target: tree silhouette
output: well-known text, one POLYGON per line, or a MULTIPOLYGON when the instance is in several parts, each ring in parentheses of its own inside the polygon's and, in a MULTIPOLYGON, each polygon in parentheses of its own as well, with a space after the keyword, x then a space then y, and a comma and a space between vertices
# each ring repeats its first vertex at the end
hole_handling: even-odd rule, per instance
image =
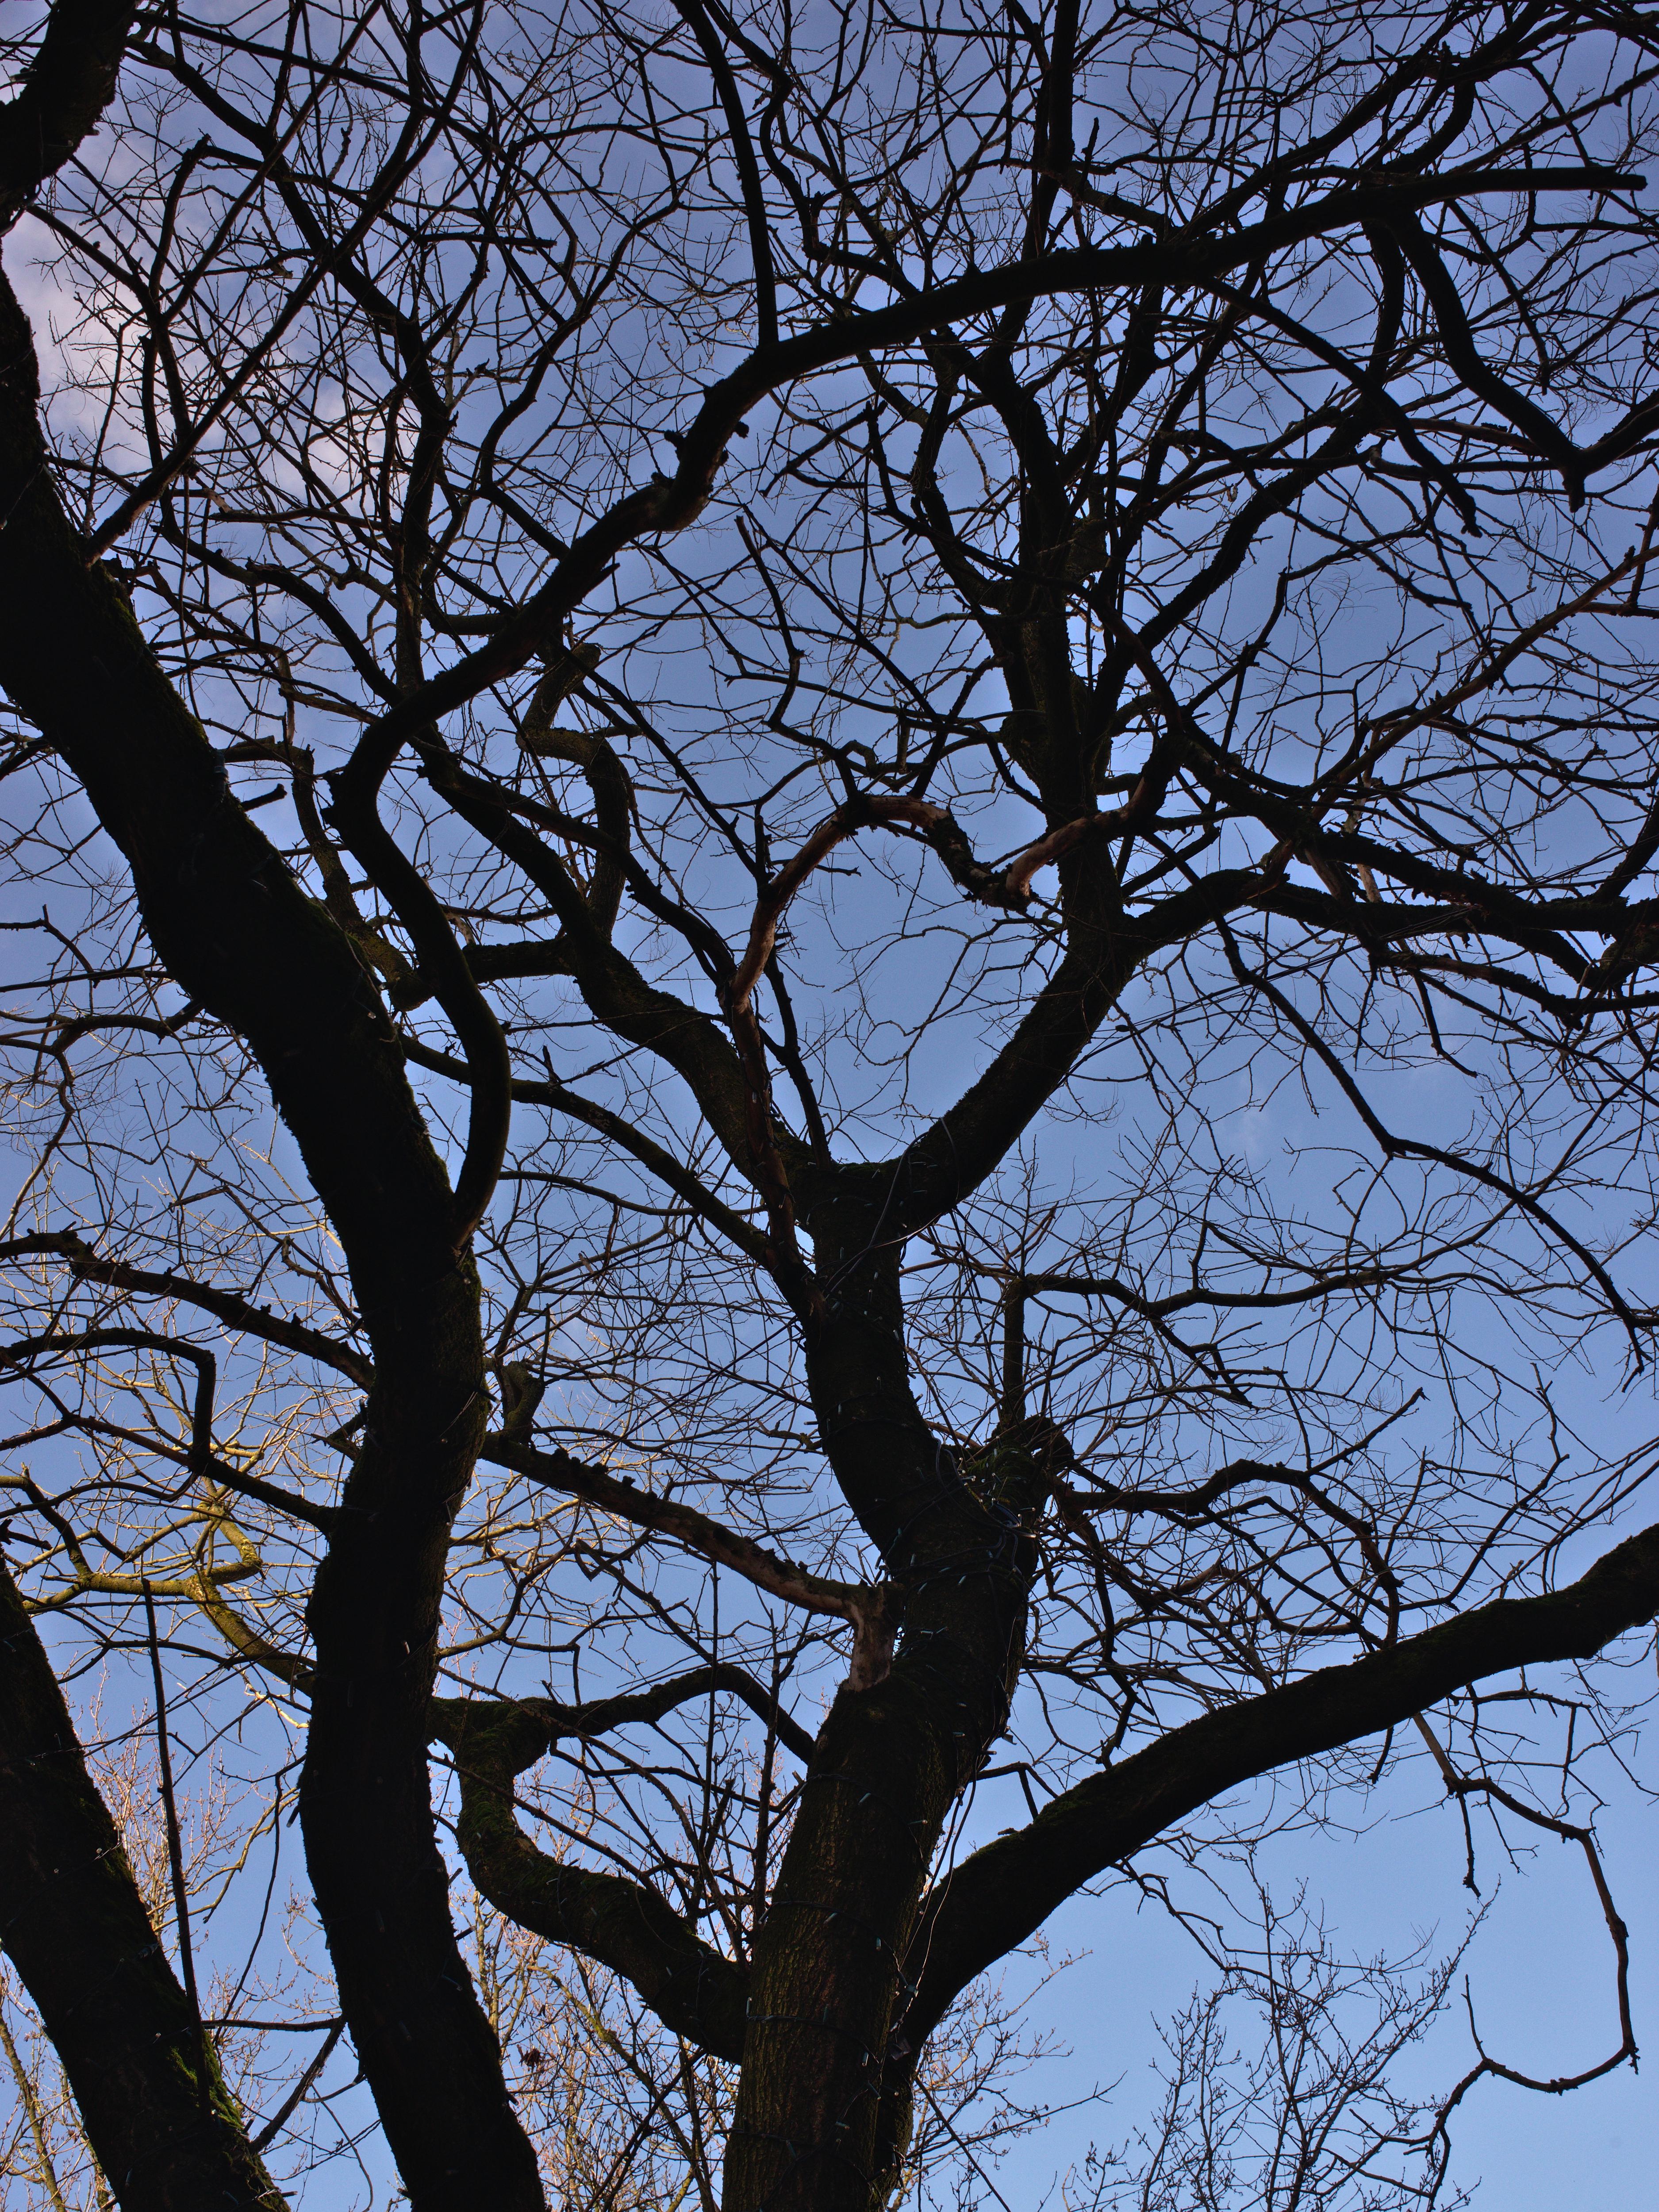
POLYGON ((1623 1728, 1616 1670, 1539 1686, 1529 1670, 1595 1659, 1659 1612, 1659 1529, 1627 1533, 1644 1460, 1626 1419, 1581 1409, 1646 1372, 1657 739, 1647 629, 1653 522, 1651 12, 1575 3, 947 8, 289 3, 207 11, 60 0, 16 33, 0 149, 11 287, 0 295, 0 676, 10 701, 13 1141, 29 1162, 6 1235, 13 1383, 0 1922, 124 2206, 274 2202, 193 1994, 156 1949, 49 1663, 169 1643, 304 1717, 305 1863, 348 2031, 411 2203, 539 2207, 538 2160, 452 1923, 447 1826, 477 1891, 512 1925, 611 1969, 686 2050, 736 2071, 723 2185, 729 2212, 866 2211, 906 2180, 918 2064, 962 1993, 1099 1877, 1279 1769, 1315 1803, 1425 1743, 1452 1795, 1578 1840, 1623 1948, 1589 1824, 1533 1790, 1538 1732, 1571 1714, 1565 1773, 1623 1728), (974 1796, 1000 1777, 1028 1813, 970 1849, 974 1796))

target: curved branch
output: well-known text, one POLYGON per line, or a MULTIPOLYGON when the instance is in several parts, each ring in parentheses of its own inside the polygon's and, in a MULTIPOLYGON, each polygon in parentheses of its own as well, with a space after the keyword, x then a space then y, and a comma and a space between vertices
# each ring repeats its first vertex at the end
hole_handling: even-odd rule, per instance
MULTIPOLYGON (((217 1361, 204 1348, 160 1333, 131 1329, 106 1328, 70 1332, 52 1332, 0 1348, 0 1369, 21 1365, 37 1356, 112 1348, 148 1349, 190 1362, 196 1369, 198 1380, 189 1449, 178 1449, 156 1438, 148 1448, 202 1477, 328 1532, 337 1524, 337 1511, 240 1470, 218 1457, 211 1448, 217 1361)), ((132 1439, 129 1432, 84 1419, 76 1424, 90 1431, 100 1429, 132 1439)))
POLYGON ((745 413, 771 392, 816 370, 913 341, 986 311, 1068 292, 1193 285, 1331 233, 1389 221, 1410 211, 1478 195, 1638 188, 1643 181, 1621 172, 1588 167, 1531 170, 1464 169, 1431 178, 1408 173, 1373 177, 1359 186, 1332 191, 1297 208, 1232 230, 1178 234, 1123 246, 1074 248, 972 273, 877 309, 840 316, 755 351, 731 374, 708 387, 689 428, 678 438, 677 471, 627 494, 574 539, 541 587, 481 647, 417 686, 366 728, 341 780, 341 788, 374 793, 398 751, 419 730, 520 672, 536 654, 556 648, 562 625, 609 572, 619 554, 643 538, 684 530, 701 514, 745 413))
POLYGON ((748 1011, 752 992, 772 954, 783 911, 806 878, 841 842, 863 826, 902 823, 931 830, 945 819, 948 810, 919 798, 859 798, 836 810, 815 830, 797 854, 779 870, 757 901, 745 951, 726 987, 727 1012, 733 1018, 748 1011))
POLYGON ((1587 450, 1582 448, 1547 415, 1482 359, 1466 315, 1458 285, 1419 223, 1407 212, 1385 219, 1419 282, 1431 312, 1449 365, 1465 386, 1514 427, 1534 450, 1557 467, 1574 509, 1583 503, 1586 475, 1622 456, 1654 428, 1657 413, 1652 399, 1631 410, 1623 422, 1587 450))
POLYGON ((158 954, 186 992, 242 1036, 263 1070, 343 1249, 377 1359, 376 1389, 307 1611, 318 1657, 301 1804, 310 1873, 351 2033, 394 2154, 406 2175, 459 2174, 504 2210, 538 2212, 543 2200, 532 2149, 505 2094, 499 2049, 467 1978, 447 1910, 444 1866, 434 1837, 424 1733, 445 1552, 486 1412, 477 1276, 456 1248, 455 1198, 410 1090, 398 1038, 356 947, 233 797, 222 761, 149 648, 116 579, 94 564, 58 499, 38 419, 39 380, 27 322, 8 286, 0 285, 0 681, 62 756, 131 868, 143 924, 158 954))
POLYGON ((534 1847, 514 1819, 513 1781, 542 1756, 560 1734, 593 1734, 629 1720, 654 1720, 680 1703, 717 1686, 727 1669, 709 1667, 642 1695, 575 1709, 538 1701, 480 1706, 467 1699, 440 1699, 434 1702, 433 1733, 453 1750, 462 1797, 456 1833, 472 1878, 482 1894, 515 1923, 547 1939, 578 1949, 623 1976, 670 2029, 730 2061, 742 2057, 748 1994, 747 1973, 707 1943, 653 1889, 627 1879, 566 1864, 534 1847))
POLYGON ((643 1690, 572 1705, 547 1698, 485 1701, 472 1698, 434 1698, 434 1738, 455 1750, 465 1731, 514 1717, 524 1723, 527 1741, 538 1731, 544 1739, 532 1758, 538 1759, 555 1742, 568 1736, 591 1739, 629 1725, 654 1723, 683 1705, 706 1695, 721 1693, 736 1697, 770 1729, 797 1759, 805 1762, 813 1749, 812 1738, 750 1671, 733 1663, 715 1662, 643 1690))
POLYGON ((732 155, 738 174, 749 229, 756 294, 757 335, 762 346, 776 343, 778 337, 776 286, 771 251, 769 218, 753 144, 735 77, 715 29, 699 0, 673 0, 676 9, 691 29, 714 79, 730 132, 732 155))
POLYGON ((406 857, 380 819, 373 793, 337 785, 337 801, 325 812, 408 932, 418 960, 466 1055, 471 1091, 466 1148, 453 1193, 453 1243, 458 1252, 465 1249, 489 1203, 506 1152, 512 1112, 511 1060, 504 1033, 471 971, 440 902, 419 869, 406 857))
POLYGON ((169 1271, 154 1272, 103 1258, 75 1231, 51 1231, 0 1243, 0 1261, 29 1256, 58 1256, 66 1260, 76 1279, 140 1293, 171 1298, 198 1307, 234 1328, 334 1368, 366 1389, 373 1385, 373 1363, 327 1335, 256 1304, 239 1292, 223 1291, 169 1271))
MULTIPOLYGON (((594 1016, 629 1041, 660 1054, 691 1088, 698 1106, 733 1161, 746 1167, 744 1073, 716 1020, 651 983, 615 945, 579 884, 536 830, 518 817, 507 793, 478 778, 466 775, 440 742, 424 746, 423 764, 434 791, 463 819, 513 862, 546 898, 561 923, 561 940, 568 946, 571 973, 594 1016)), ((349 769, 337 780, 337 789, 349 789, 349 769)))
MULTIPOLYGON (((619 1114, 572 1091, 550 1074, 544 1079, 515 1079, 512 1089, 514 1101, 550 1106, 605 1135, 647 1169, 696 1213, 757 1264, 772 1270, 776 1258, 766 1237, 741 1215, 718 1198, 690 1168, 619 1114)), ((403 1041, 406 1057, 413 1065, 464 1084, 471 1079, 465 1062, 410 1038, 403 1041)))
POLYGON ((1317 1756, 1401 1723, 1473 1682, 1526 1665, 1591 1657, 1618 1636, 1659 1614, 1659 1523, 1617 1546, 1569 1589, 1526 1599, 1503 1598, 1349 1664, 1322 1669, 1259 1697, 1208 1713, 1054 1800, 1028 1826, 986 1845, 944 1878, 930 1896, 908 1951, 915 1991, 902 2023, 902 2038, 914 2051, 965 1984, 1031 1934, 1076 1890, 1221 1793, 1294 1760, 1317 1756))
POLYGON ((1115 928, 1079 933, 1002 1048, 954 1103, 881 1173, 893 1196, 883 1218, 884 1235, 914 1235, 978 1186, 1070 1074, 1134 972, 1158 949, 1213 924, 1235 907, 1259 896, 1265 878, 1261 869, 1219 871, 1198 885, 1174 895, 1145 916, 1122 917, 1115 928))

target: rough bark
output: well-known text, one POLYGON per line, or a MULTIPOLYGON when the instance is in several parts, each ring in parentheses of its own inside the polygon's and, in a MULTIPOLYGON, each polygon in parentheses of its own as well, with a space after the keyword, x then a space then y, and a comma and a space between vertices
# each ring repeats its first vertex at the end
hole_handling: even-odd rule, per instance
MULTIPOLYGON (((1006 362, 1024 302, 1069 289, 1206 288, 1339 228, 1390 226, 1413 259, 1450 363, 1573 487, 1651 429, 1652 402, 1583 453, 1480 363, 1438 261, 1414 246, 1410 210, 1527 187, 1607 183, 1599 170, 1366 171, 1245 227, 1237 217, 1115 248, 1042 251, 1072 137, 1065 112, 1076 11, 1060 7, 1029 240, 1019 262, 778 337, 769 306, 754 354, 701 397, 668 475, 613 501, 477 647, 422 683, 415 592, 446 418, 416 330, 404 362, 427 380, 410 509, 395 552, 405 616, 395 697, 337 782, 334 821, 397 908, 420 958, 404 1004, 432 989, 467 1048, 465 1067, 419 1046, 410 1055, 491 1094, 459 1209, 408 1087, 402 1048, 349 933, 311 901, 228 791, 222 766, 148 649, 114 581, 87 560, 52 490, 26 323, 0 289, 0 678, 76 774, 129 864, 149 933, 171 972, 261 1065, 344 1247, 375 1356, 362 1437, 313 1598, 312 1722, 302 1797, 309 1864, 348 2019, 414 2204, 539 2206, 535 2168, 451 1929, 424 1754, 433 1726, 456 1753, 462 1845, 481 1890, 518 1921, 625 1974, 669 2027, 743 2065, 726 2181, 730 2212, 866 2212, 885 2194, 902 2148, 915 2056, 953 1996, 1091 1878, 1228 1787, 1400 1721, 1481 1674, 1593 1650, 1659 1604, 1659 1536, 1638 1538, 1560 1597, 1503 1603, 1194 1723, 1065 1796, 924 1894, 948 1820, 1003 1729, 1023 1657, 1032 1563, 1028 1524, 1046 1489, 1039 1442, 1012 1426, 963 1477, 924 1420, 908 1380, 898 1248, 983 1182, 1066 1080, 1141 962, 1272 890, 1303 828, 1299 806, 1261 869, 1217 873, 1131 924, 1101 857, 1105 836, 1154 816, 1188 732, 1161 693, 1159 745, 1124 808, 1097 811, 1103 711, 1138 657, 1126 646, 1094 700, 1072 672, 1073 501, 1035 398, 1006 362), (985 626, 1030 756, 1047 829, 997 886, 936 847, 973 895, 1018 907, 1040 865, 1059 864, 1068 949, 976 1082, 895 1162, 840 1169, 769 1121, 764 1052, 733 1051, 719 1022, 653 985, 610 939, 624 881, 723 975, 731 960, 716 931, 628 873, 625 795, 593 782, 604 866, 587 891, 515 807, 444 750, 437 721, 545 652, 623 548, 695 520, 754 400, 811 371, 917 338, 948 350, 951 325, 1005 308, 998 343, 958 366, 999 411, 1024 479, 1020 589, 985 626), (430 1699, 449 1528, 479 1449, 488 1400, 477 1288, 461 1232, 487 1202, 514 1091, 504 1035, 475 988, 494 974, 571 972, 599 1024, 678 1072, 717 1136, 783 1222, 810 1226, 817 1281, 635 1133, 624 1144, 785 1284, 802 1322, 811 1395, 837 1486, 883 1565, 878 1593, 822 1583, 665 1498, 629 1517, 859 1627, 854 1669, 810 1753, 799 1809, 747 1978, 645 1885, 570 1867, 535 1849, 514 1818, 514 1781, 558 1735, 650 1716, 527 1703, 483 1708, 430 1699), (562 926, 557 945, 462 955, 428 885, 379 823, 375 799, 392 761, 415 742, 434 793, 541 891, 562 926)), ((103 0, 59 0, 26 88, 0 116, 0 223, 25 202, 101 112, 132 11, 103 0)), ((1242 564, 1264 524, 1392 414, 1366 378, 1327 442, 1251 496, 1139 641, 1149 658, 1242 564)), ((386 303, 293 199, 306 247, 375 313, 386 303)), ((1388 359, 1401 303, 1383 287, 1376 358, 1388 359)), ((531 1474, 538 1455, 523 1436, 493 1449, 531 1474)), ((564 1103, 552 1073, 517 1094, 564 1103)), ((605 1507, 607 1476, 565 1484, 605 1507)), ((1121 601, 1096 609, 1115 635, 1121 601)))
MULTIPOLYGON (((534 1846, 514 1818, 513 1783, 562 1735, 601 1734, 623 1724, 654 1720, 681 1703, 719 1691, 734 1692, 763 1709, 769 1704, 759 1686, 736 1668, 717 1665, 696 1670, 650 1692, 574 1708, 540 1699, 498 1704, 456 1699, 434 1700, 434 1730, 454 1753, 462 1801, 457 1837, 479 1892, 520 1926, 591 1956, 626 1978, 666 2026, 705 2049, 735 2062, 743 2057, 749 1977, 740 1967, 713 1948, 653 1889, 643 1883, 567 1864, 534 1846)), ((789 1732, 802 1750, 799 1729, 789 1732)))
POLYGON ((95 127, 114 90, 125 46, 137 9, 131 0, 57 0, 20 92, 0 110, 0 232, 9 227, 36 190, 56 172, 95 127))

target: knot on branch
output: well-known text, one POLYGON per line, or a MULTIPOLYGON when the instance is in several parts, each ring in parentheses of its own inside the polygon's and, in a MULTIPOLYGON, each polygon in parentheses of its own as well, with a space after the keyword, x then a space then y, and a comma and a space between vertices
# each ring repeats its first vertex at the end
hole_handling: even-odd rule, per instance
POLYGON ((857 1591, 849 1600, 847 1612, 854 1630, 852 1662, 845 1689, 856 1694, 877 1686, 890 1674, 894 1644, 899 1624, 897 1593, 893 1584, 883 1583, 857 1591))
POLYGON ((497 1370, 501 1413, 500 1433, 504 1439, 515 1442, 528 1440, 537 1413, 548 1388, 545 1379, 523 1362, 502 1361, 497 1370))

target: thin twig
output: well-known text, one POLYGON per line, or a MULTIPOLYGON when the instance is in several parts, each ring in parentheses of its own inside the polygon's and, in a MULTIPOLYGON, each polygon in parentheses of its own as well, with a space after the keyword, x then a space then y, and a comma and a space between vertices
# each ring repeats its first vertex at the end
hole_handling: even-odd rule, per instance
POLYGON ((211 2109, 210 2077, 215 2059, 202 2017, 191 1936, 185 1874, 171 1762, 165 1695, 153 1594, 148 1576, 142 1583, 155 1702, 155 1722, 170 1877, 173 1898, 182 1980, 201 2046, 202 2065, 198 2085, 204 2113, 211 2109))

